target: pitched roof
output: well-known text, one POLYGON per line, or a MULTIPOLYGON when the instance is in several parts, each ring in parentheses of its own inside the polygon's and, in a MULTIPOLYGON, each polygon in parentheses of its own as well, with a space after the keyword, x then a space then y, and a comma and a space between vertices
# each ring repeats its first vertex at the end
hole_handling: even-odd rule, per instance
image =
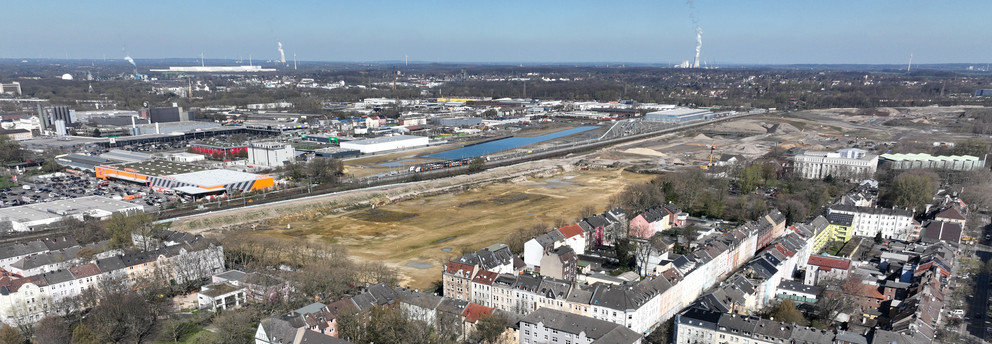
POLYGON ((470 278, 475 268, 474 266, 460 263, 456 262, 448 262, 445 266, 445 273, 457 276, 463 278, 470 278))
POLYGON ((960 220, 966 220, 966 216, 962 214, 962 213, 956 206, 952 206, 947 209, 941 212, 936 215, 937 218, 946 218, 960 220))
POLYGON ((465 308, 461 315, 465 318, 465 320, 471 323, 476 323, 482 316, 491 314, 495 309, 493 308, 480 305, 473 303, 469 303, 465 308))
POLYGON ((472 280, 473 283, 477 283, 485 285, 491 285, 499 274, 490 271, 484 270, 480 270, 472 280))
POLYGON ((566 238, 571 238, 576 236, 580 236, 584 237, 585 232, 579 225, 573 224, 571 225, 563 226, 556 229, 566 238))
POLYGON ((568 313, 543 307, 529 314, 520 321, 532 324, 542 323, 545 327, 572 334, 585 333, 586 337, 602 343, 613 343, 617 344, 632 343, 638 342, 642 337, 635 332, 620 325, 606 321, 568 313))
POLYGON ((829 271, 833 269, 839 269, 846 270, 850 269, 851 264, 851 260, 822 256, 810 256, 807 264, 818 266, 822 270, 829 271))
POLYGON ((938 221, 930 221, 924 228, 921 238, 922 241, 930 243, 941 241, 955 242, 956 243, 960 241, 963 230, 960 224, 952 222, 938 221))
POLYGON ((98 266, 94 263, 69 268, 70 273, 77 279, 93 276, 100 274, 101 272, 98 266))

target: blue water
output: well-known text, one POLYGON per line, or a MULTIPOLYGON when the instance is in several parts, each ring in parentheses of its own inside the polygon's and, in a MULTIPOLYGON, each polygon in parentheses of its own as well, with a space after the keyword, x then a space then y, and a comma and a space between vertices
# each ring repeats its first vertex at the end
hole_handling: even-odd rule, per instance
POLYGON ((535 137, 512 137, 483 143, 452 150, 426 155, 425 157, 438 159, 453 160, 469 158, 486 155, 529 145, 558 138, 600 128, 596 126, 584 126, 535 137))

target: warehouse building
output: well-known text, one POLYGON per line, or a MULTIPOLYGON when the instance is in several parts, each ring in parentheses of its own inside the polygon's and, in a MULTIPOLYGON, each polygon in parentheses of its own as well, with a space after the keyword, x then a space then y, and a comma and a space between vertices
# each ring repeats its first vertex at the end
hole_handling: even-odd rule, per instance
POLYGON ((160 190, 169 189, 191 195, 199 196, 224 193, 237 190, 243 192, 265 189, 274 186, 274 178, 269 175, 259 175, 250 173, 219 169, 208 169, 197 166, 162 160, 151 160, 146 162, 96 166, 95 171, 96 177, 106 180, 110 178, 138 183, 160 190))
POLYGON ((273 167, 283 166, 287 161, 291 162, 295 160, 296 152, 292 145, 283 143, 268 142, 262 143, 252 143, 248 145, 248 164, 251 165, 273 167))
POLYGON ((650 121, 670 123, 682 123, 699 120, 704 120, 714 118, 715 114, 708 110, 703 109, 681 108, 668 110, 650 112, 645 115, 645 121, 650 121))
POLYGON ((105 219, 116 213, 123 213, 128 214, 143 211, 142 206, 101 196, 87 196, 77 198, 25 205, 6 208, 0 208, 0 232, 10 231, 19 232, 32 231, 60 221, 68 216, 82 221, 86 217, 105 219))
POLYGON ((341 142, 339 146, 343 149, 360 151, 363 154, 368 154, 386 151, 424 147, 430 143, 427 137, 404 135, 398 135, 396 136, 380 137, 371 139, 341 142))
POLYGON ((978 157, 966 155, 936 156, 920 153, 918 154, 882 154, 880 157, 880 164, 895 170, 918 169, 941 169, 963 171, 967 171, 980 169, 985 166, 985 161, 978 157))

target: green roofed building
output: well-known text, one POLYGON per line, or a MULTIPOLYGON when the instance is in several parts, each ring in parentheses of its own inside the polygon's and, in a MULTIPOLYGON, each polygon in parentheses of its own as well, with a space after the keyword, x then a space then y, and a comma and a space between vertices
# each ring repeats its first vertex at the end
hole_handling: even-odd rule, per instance
POLYGON ((981 158, 967 155, 935 156, 928 154, 921 153, 903 154, 900 153, 896 154, 882 154, 880 157, 880 165, 888 167, 895 170, 917 169, 940 169, 964 171, 975 170, 985 167, 985 160, 981 158))

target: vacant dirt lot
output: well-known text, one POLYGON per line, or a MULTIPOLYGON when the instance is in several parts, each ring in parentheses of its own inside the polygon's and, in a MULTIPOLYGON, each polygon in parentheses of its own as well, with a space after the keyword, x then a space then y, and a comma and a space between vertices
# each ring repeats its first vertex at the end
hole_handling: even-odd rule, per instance
POLYGON ((351 255, 361 260, 380 260, 396 268, 404 275, 402 284, 420 289, 439 279, 441 264, 465 249, 477 249, 502 241, 516 229, 542 223, 552 224, 558 219, 574 220, 582 208, 590 205, 601 211, 613 195, 629 183, 648 181, 652 176, 627 173, 615 170, 565 172, 546 178, 517 178, 512 183, 493 184, 458 193, 419 198, 378 207, 350 210, 326 215, 313 219, 304 219, 289 215, 270 222, 277 229, 254 232, 248 235, 261 235, 291 240, 323 241, 345 246, 351 255))

